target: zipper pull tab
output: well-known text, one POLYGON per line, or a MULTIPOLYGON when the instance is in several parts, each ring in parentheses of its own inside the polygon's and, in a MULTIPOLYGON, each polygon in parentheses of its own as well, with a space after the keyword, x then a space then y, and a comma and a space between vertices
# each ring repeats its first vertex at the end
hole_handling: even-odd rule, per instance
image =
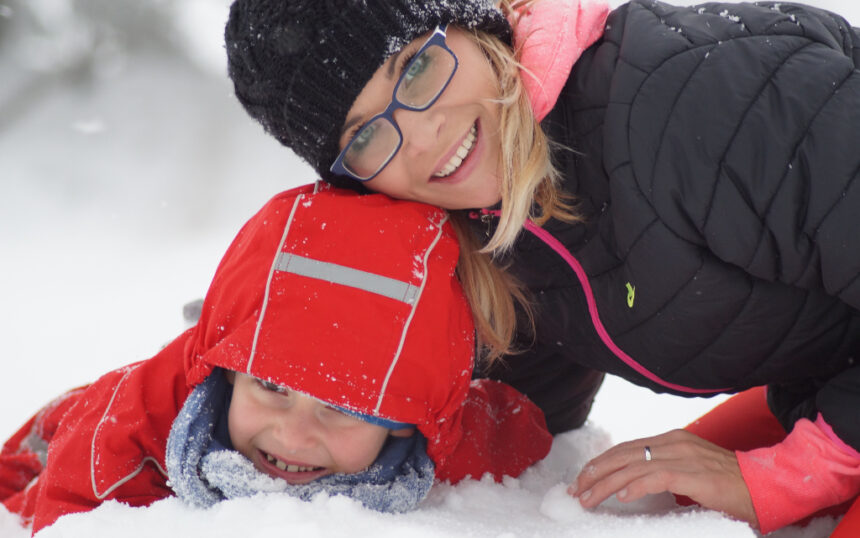
POLYGON ((486 237, 490 237, 491 233, 490 233, 493 216, 488 213, 483 213, 480 218, 482 222, 486 227, 485 232, 486 237))

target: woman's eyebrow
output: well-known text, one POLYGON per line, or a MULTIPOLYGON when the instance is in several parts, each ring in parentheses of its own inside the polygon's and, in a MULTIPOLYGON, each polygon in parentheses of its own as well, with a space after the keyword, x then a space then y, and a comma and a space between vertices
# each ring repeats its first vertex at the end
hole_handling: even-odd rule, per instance
POLYGON ((397 64, 397 59, 404 51, 406 47, 402 48, 387 60, 388 63, 387 76, 388 80, 393 79, 395 73, 395 68, 397 64))
POLYGON ((361 122, 363 118, 360 114, 359 116, 355 116, 347 121, 345 123, 340 133, 341 137, 353 126, 361 122))

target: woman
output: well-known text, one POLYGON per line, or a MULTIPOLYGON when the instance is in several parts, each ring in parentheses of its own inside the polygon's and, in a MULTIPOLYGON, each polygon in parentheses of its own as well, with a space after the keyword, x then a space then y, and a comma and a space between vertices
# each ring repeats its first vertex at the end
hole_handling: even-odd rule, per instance
POLYGON ((459 268, 491 359, 509 354, 489 371, 528 394, 545 412, 554 432, 576 425, 566 414, 571 380, 591 371, 610 372, 657 391, 698 397, 768 384, 770 407, 791 435, 765 453, 720 451, 679 434, 619 446, 591 463, 572 488, 584 506, 594 506, 613 493, 626 500, 651 491, 671 490, 684 469, 666 467, 668 461, 716 461, 735 495, 708 492, 703 479, 692 482, 692 498, 760 527, 765 532, 857 495, 860 485, 860 368, 853 363, 860 347, 860 245, 858 241, 860 113, 860 74, 855 67, 860 37, 842 18, 816 9, 784 4, 712 4, 685 9, 645 0, 623 5, 604 22, 605 10, 562 2, 537 2, 520 12, 513 36, 500 10, 485 2, 305 3, 237 0, 226 33, 230 72, 239 100, 266 129, 333 183, 436 204, 451 210, 465 247, 459 268), (809 454, 795 449, 798 444, 822 449, 827 469, 801 499, 770 496, 805 473, 809 454), (760 464, 769 457, 785 460, 780 474, 760 464))

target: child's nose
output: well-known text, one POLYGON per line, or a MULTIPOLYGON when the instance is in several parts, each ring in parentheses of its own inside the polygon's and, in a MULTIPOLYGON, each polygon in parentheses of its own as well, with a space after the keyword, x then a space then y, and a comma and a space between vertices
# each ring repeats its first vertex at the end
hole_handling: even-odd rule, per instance
POLYGON ((276 438, 280 441, 287 452, 295 452, 315 446, 319 442, 320 424, 314 413, 308 410, 299 408, 291 408, 283 411, 278 419, 275 431, 276 438))
POLYGON ((439 141, 440 132, 445 122, 445 115, 443 111, 434 106, 424 111, 415 111, 403 109, 395 111, 395 118, 403 136, 403 144, 401 151, 405 151, 408 156, 416 157, 421 153, 436 147, 439 141))

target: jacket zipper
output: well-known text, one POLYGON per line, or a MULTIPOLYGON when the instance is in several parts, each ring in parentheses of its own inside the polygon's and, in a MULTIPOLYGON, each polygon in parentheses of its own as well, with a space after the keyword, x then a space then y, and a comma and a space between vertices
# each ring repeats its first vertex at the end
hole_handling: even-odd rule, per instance
POLYGON ((479 220, 484 224, 485 228, 484 232, 486 237, 490 238, 491 232, 491 226, 494 218, 499 217, 501 212, 498 210, 481 209, 480 211, 470 211, 469 218, 475 220, 479 220))
MULTIPOLYGON (((672 383, 664 380, 646 368, 626 353, 614 342, 600 319, 595 298, 587 276, 580 263, 560 241, 547 231, 539 227, 529 219, 524 224, 524 228, 537 237, 559 255, 570 267, 579 280, 585 295, 592 324, 605 346, 619 359, 639 374, 660 385, 673 390, 693 394, 710 394, 724 392, 732 389, 727 388, 715 389, 698 389, 672 383)), ((500 210, 481 209, 480 213, 474 211, 469 213, 470 218, 480 218, 482 222, 486 222, 500 215, 500 210)))

